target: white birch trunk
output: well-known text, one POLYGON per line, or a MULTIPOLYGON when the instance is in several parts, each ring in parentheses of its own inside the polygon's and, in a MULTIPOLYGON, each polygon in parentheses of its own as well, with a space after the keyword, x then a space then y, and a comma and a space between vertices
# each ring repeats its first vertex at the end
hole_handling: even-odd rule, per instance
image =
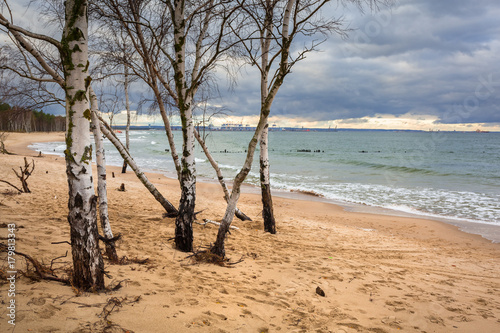
MULTIPOLYGON (((276 79, 270 89, 266 85, 268 75, 265 73, 269 71, 268 66, 262 68, 263 79, 261 81, 261 87, 266 89, 261 89, 263 103, 261 105, 260 119, 253 137, 249 144, 246 159, 242 168, 235 178, 230 198, 227 205, 226 211, 218 231, 216 241, 212 247, 211 252, 221 257, 225 257, 225 239, 231 225, 238 200, 239 200, 241 185, 251 169, 255 149, 262 132, 267 124, 271 106, 285 77, 289 70, 288 65, 288 56, 291 43, 289 39, 289 27, 292 10, 296 0, 289 0, 283 17, 282 42, 281 57, 279 71, 276 79)), ((270 47, 266 44, 271 42, 266 38, 261 38, 261 42, 263 63, 267 64, 267 59, 270 47)), ((266 25, 264 30, 269 30, 269 25, 266 25)), ((271 3, 267 1, 267 7, 271 3)), ((272 12, 267 11, 272 16, 272 12)), ((266 24, 270 22, 266 20, 266 24)))
POLYGON ((88 4, 86 0, 67 0, 65 5, 66 15, 66 23, 63 31, 61 57, 64 66, 67 122, 66 145, 65 153, 69 191, 69 209, 68 220, 71 230, 71 239, 73 263, 73 282, 76 287, 83 290, 100 290, 104 288, 104 266, 102 257, 99 249, 96 207, 96 198, 92 178, 92 147, 90 138, 89 125, 91 114, 87 97, 90 80, 88 73, 88 33, 87 10, 88 4))
POLYGON ((225 241, 226 235, 229 231, 235 212, 238 200, 239 200, 241 190, 241 186, 251 169, 255 150, 258 142, 258 139, 262 132, 266 123, 269 112, 261 112, 260 119, 253 136, 248 146, 246 159, 242 168, 236 176, 233 182, 233 185, 230 197, 228 201, 225 213, 218 231, 216 241, 212 247, 211 252, 223 258, 225 257, 225 241))
POLYGON ((268 130, 269 126, 267 122, 263 130, 259 141, 260 143, 260 158, 261 184, 270 184, 269 168, 269 164, 268 141, 268 130))
POLYGON ((143 184, 150 192, 153 196, 162 206, 167 212, 166 216, 171 217, 176 216, 178 213, 177 209, 163 196, 149 180, 144 173, 136 163, 127 150, 117 137, 116 137, 111 129, 100 117, 100 127, 102 132, 110 141, 115 147, 122 157, 128 164, 134 172, 138 178, 143 184))
MULTIPOLYGON (((198 133, 195 129, 194 134, 198 142, 202 148, 207 158, 215 171, 217 175, 218 180, 223 190, 224 198, 227 204, 230 197, 230 194, 221 171, 217 163, 211 154, 206 145, 198 133)), ((235 210, 235 214, 240 220, 245 221, 251 221, 251 219, 247 216, 240 210, 236 206, 235 210)))
POLYGON ((115 242, 112 240, 114 236, 113 235, 109 219, 107 192, 106 169, 105 151, 103 141, 103 137, 100 128, 100 122, 97 116, 98 108, 98 103, 97 98, 91 86, 89 88, 89 92, 92 117, 91 127, 94 137, 96 153, 96 159, 98 183, 98 191, 99 213, 101 228, 104 236, 106 240, 105 245, 106 253, 109 259, 113 262, 118 262, 118 256, 116 251, 115 242))
MULTIPOLYGON (((266 123, 260 138, 260 172, 261 196, 263 207, 262 214, 264 222, 264 230, 273 234, 276 234, 275 220, 274 216, 270 184, 269 156, 268 151, 268 123, 266 119, 266 123)), ((274 9, 269 0, 266 1, 267 10, 266 11, 267 14, 264 23, 264 30, 261 36, 261 49, 262 53, 261 66, 261 105, 266 106, 269 93, 269 84, 268 80, 269 76, 269 56, 271 41, 273 37, 273 27, 274 9)))
MULTIPOLYGON (((124 94, 125 94, 127 118, 126 129, 125 133, 126 139, 126 145, 125 145, 127 150, 130 151, 130 140, 129 136, 131 121, 131 114, 130 109, 129 94, 128 90, 129 86, 129 79, 128 66, 124 64, 124 94)), ((122 173, 126 173, 127 166, 127 162, 124 159, 124 161, 122 169, 122 173)))
POLYGON ((175 238, 176 248, 185 252, 191 252, 193 248, 193 232, 192 225, 194 218, 194 213, 196 197, 196 178, 194 148, 195 147, 194 124, 192 117, 192 95, 187 92, 186 71, 186 57, 185 52, 186 42, 186 31, 184 13, 185 1, 181 0, 174 0, 173 22, 174 28, 174 42, 175 58, 173 64, 175 85, 177 90, 178 102, 182 125, 183 145, 183 152, 181 160, 181 196, 179 206, 179 213, 176 219, 175 238))
POLYGON ((189 103, 188 106, 181 114, 181 118, 183 123, 183 155, 181 161, 182 165, 181 180, 181 196, 179 206, 179 213, 176 219, 176 228, 175 235, 176 245, 179 250, 186 252, 191 252, 192 248, 193 236, 192 223, 194 219, 194 215, 196 196, 196 176, 194 150, 195 145, 194 130, 194 125, 192 117, 192 109, 189 103))
POLYGON ((268 131, 269 127, 267 121, 265 126, 260 139, 260 174, 261 192, 262 202, 263 206, 262 215, 264 222, 264 230, 272 234, 276 234, 276 224, 274 214, 272 198, 271 192, 270 175, 270 168, 268 146, 268 131))

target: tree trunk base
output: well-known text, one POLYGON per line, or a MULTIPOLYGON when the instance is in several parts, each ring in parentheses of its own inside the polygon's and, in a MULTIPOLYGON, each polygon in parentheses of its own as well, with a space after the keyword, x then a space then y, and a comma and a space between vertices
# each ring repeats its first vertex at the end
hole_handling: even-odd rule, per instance
POLYGON ((224 241, 221 242, 217 241, 216 242, 210 249, 210 253, 211 253, 223 259, 225 258, 225 250, 224 241))
POLYGON ((235 212, 235 216, 241 220, 242 221, 252 221, 252 219, 250 218, 237 208, 236 208, 235 212))
POLYGON ((193 214, 188 214, 185 212, 179 213, 176 219, 175 238, 175 244, 177 249, 184 252, 193 252, 193 235, 192 222, 194 218, 193 214))
POLYGON ((105 289, 104 280, 104 264, 99 247, 99 235, 97 229, 97 216, 96 211, 97 199, 96 195, 84 200, 78 191, 72 198, 70 196, 68 220, 70 227, 71 246, 72 250, 73 268, 72 285, 80 290, 87 291, 99 291, 105 289))
POLYGON ((263 209, 262 214, 264 221, 264 231, 272 234, 276 234, 276 224, 274 215, 272 199, 271 192, 269 183, 261 186, 263 209))
POLYGON ((110 242, 110 243, 105 245, 106 256, 107 256, 109 260, 113 263, 117 263, 119 262, 119 258, 117 254, 116 248, 114 242, 110 242))

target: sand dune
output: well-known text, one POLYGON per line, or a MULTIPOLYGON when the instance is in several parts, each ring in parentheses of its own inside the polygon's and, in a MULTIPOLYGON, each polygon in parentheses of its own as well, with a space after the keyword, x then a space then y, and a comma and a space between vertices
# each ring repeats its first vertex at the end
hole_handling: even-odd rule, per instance
MULTIPOLYGON (((77 295, 72 288, 55 282, 34 282, 20 275, 16 282, 16 332, 380 332, 500 332, 500 244, 494 244, 478 236, 467 234, 450 225, 428 220, 345 212, 337 206, 320 202, 275 198, 279 234, 271 235, 263 232, 259 196, 252 194, 243 194, 239 206, 254 222, 233 221, 240 230, 233 230, 227 241, 226 250, 231 261, 243 261, 230 267, 198 263, 173 248, 174 219, 162 218, 162 209, 130 171, 122 176, 117 168, 110 168, 117 177, 108 177, 110 215, 113 231, 124 236, 118 244, 119 255, 131 258, 150 258, 147 264, 105 265, 109 275, 106 284, 112 286, 122 281, 123 288, 105 293, 77 295), (318 286, 325 292, 324 298, 315 292, 318 286), (115 191, 124 182, 127 192, 115 191)), ((9 187, 0 182, 0 223, 16 223, 17 250, 29 254, 50 265, 52 259, 63 255, 71 249, 67 243, 50 244, 69 240, 69 226, 67 222, 67 185, 63 157, 32 157, 37 166, 29 181, 32 194, 8 194, 9 187)), ((25 147, 31 142, 62 140, 62 134, 9 134, 6 147, 19 155, 0 155, 0 179, 17 182, 11 169, 23 164, 23 156, 37 156, 25 147)), ((218 185, 199 183, 197 210, 203 210, 198 219, 221 220, 225 205, 218 185)), ((158 174, 147 174, 164 195, 175 204, 179 199, 179 186, 175 181, 158 174)), ((215 240, 217 226, 195 224, 195 248, 201 249, 215 240)), ((8 283, 0 286, 2 332, 13 329, 7 322, 8 283)), ((53 262, 57 269, 71 264, 69 255, 53 262)), ((25 260, 18 257, 17 270, 25 270, 25 260)), ((6 271, 6 254, 1 253, 0 266, 6 271)), ((7 228, 0 228, 1 243, 7 236, 7 228)))

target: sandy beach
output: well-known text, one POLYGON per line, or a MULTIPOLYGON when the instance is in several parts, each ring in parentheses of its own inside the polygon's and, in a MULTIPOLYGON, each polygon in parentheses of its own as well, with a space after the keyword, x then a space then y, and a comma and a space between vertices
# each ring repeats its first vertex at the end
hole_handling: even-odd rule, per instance
MULTIPOLYGON (((174 219, 162 217, 163 210, 130 170, 122 175, 119 167, 108 167, 108 192, 112 232, 124 235, 118 244, 118 254, 127 258, 150 259, 144 264, 112 265, 106 260, 107 286, 124 285, 121 289, 98 294, 87 293, 77 294, 71 287, 48 281, 34 282, 19 272, 15 285, 16 314, 14 327, 8 323, 9 283, 3 275, 0 283, 0 331, 32 332, 379 332, 500 332, 500 244, 494 244, 480 236, 464 233, 454 226, 431 220, 348 212, 332 204, 275 197, 278 234, 272 235, 263 232, 260 198, 257 194, 243 194, 238 207, 254 220, 245 223, 235 219, 233 225, 240 228, 227 237, 226 252, 232 262, 242 261, 228 267, 196 262, 173 247, 174 219), (315 293, 318 286, 324 291, 325 297, 315 293), (116 191, 123 182, 126 192, 116 191)), ((0 179, 19 184, 12 169, 23 165, 25 155, 37 165, 28 182, 32 193, 18 195, 6 184, 0 182, 0 224, 16 224, 16 250, 25 253, 50 266, 52 259, 69 254, 52 262, 52 267, 62 275, 62 268, 71 266, 70 247, 67 243, 50 244, 69 240, 69 226, 67 220, 67 186, 64 158, 48 155, 37 157, 37 153, 26 147, 33 142, 64 141, 63 133, 11 134, 7 137, 6 148, 17 155, 0 155, 0 179)), ((198 220, 208 219, 220 222, 226 207, 218 184, 198 183, 197 191, 198 220)), ((177 205, 180 193, 177 181, 149 172, 148 177, 171 202, 177 205)), ((215 241, 217 225, 194 225, 195 249, 202 249, 215 241)), ((0 268, 4 276, 7 270, 7 254, 0 253, 0 268)), ((17 256, 16 270, 26 272, 26 260, 17 256)), ((1 227, 0 242, 6 243, 8 229, 1 227)))

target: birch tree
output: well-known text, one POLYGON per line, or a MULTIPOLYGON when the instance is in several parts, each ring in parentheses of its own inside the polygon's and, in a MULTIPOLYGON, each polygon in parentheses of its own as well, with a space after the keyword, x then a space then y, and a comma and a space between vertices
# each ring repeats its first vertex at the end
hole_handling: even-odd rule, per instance
MULTIPOLYGON (((211 248, 211 252, 221 257, 225 257, 225 250, 224 243, 232 221, 236 205, 239 198, 241 185, 251 169, 254 152, 260 139, 260 167, 264 224, 265 230, 272 233, 276 232, 275 220, 272 205, 272 199, 270 191, 268 143, 268 119, 272 105, 281 86, 294 65, 305 58, 307 53, 315 50, 321 42, 316 40, 314 36, 335 33, 345 35, 347 30, 342 26, 342 20, 338 18, 325 18, 321 10, 332 1, 324 0, 256 0, 254 1, 238 1, 241 5, 241 15, 247 18, 247 29, 242 31, 234 30, 242 44, 244 51, 243 56, 251 65, 257 67, 260 73, 261 108, 259 122, 252 138, 248 145, 247 156, 243 166, 234 179, 231 195, 214 244, 211 248), (310 38, 310 44, 292 53, 292 46, 298 36, 310 38)), ((351 3, 360 5, 366 1, 360 0, 337 1, 338 4, 351 3)), ((377 1, 367 0, 366 3, 376 3, 377 1)))
POLYGON ((98 107, 97 97, 94 92, 91 86, 89 88, 89 94, 91 110, 91 128, 94 138, 96 153, 95 151, 97 168, 98 186, 99 216, 100 218, 101 228, 104 235, 104 239, 106 254, 111 262, 117 263, 119 260, 116 249, 113 233, 110 225, 108 209, 107 187, 106 172, 106 166, 104 142, 100 127, 100 122, 97 115, 98 107))
MULTIPOLYGON (((339 25, 339 20, 321 18, 319 12, 329 1, 289 1, 268 0, 264 1, 253 1, 247 2, 243 9, 250 19, 253 30, 249 36, 240 36, 244 45, 244 55, 248 62, 253 65, 259 70, 260 76, 261 108, 270 110, 275 97, 274 93, 278 90, 282 83, 277 80, 281 75, 286 75, 295 63, 305 58, 305 54, 315 49, 319 42, 311 41, 310 45, 299 51, 297 55, 291 56, 290 51, 294 38, 298 35, 312 36, 316 34, 326 34, 334 31, 343 33, 339 25)), ((273 209, 270 180, 270 168, 268 144, 268 125, 267 120, 260 137, 260 151, 259 155, 261 194, 263 208, 262 213, 264 224, 264 230, 273 234, 276 233, 276 224, 273 209)))
MULTIPOLYGON (((192 225, 196 198, 196 178, 194 150, 195 146, 193 111, 197 92, 217 63, 233 45, 227 23, 236 12, 233 2, 218 0, 202 1, 162 0, 139 3, 129 0, 105 0, 98 10, 101 15, 112 18, 121 23, 141 57, 144 64, 143 69, 138 75, 143 77, 155 94, 168 135, 169 122, 164 109, 165 94, 170 99, 177 110, 181 119, 183 144, 180 164, 173 154, 181 189, 181 197, 176 220, 175 239, 176 247, 183 251, 192 251, 193 235, 192 225)), ((169 137, 172 153, 176 152, 173 140, 169 137)))
MULTIPOLYGON (((247 155, 242 168, 235 177, 231 193, 230 198, 227 204, 226 211, 220 225, 215 243, 209 251, 223 258, 225 257, 225 240, 233 218, 235 209, 241 193, 241 186, 251 169, 255 150, 260 136, 267 125, 268 118, 270 113, 270 106, 290 69, 288 63, 288 57, 290 48, 288 27, 292 16, 292 9, 295 4, 295 0, 288 0, 283 15, 283 28, 282 35, 285 43, 282 47, 280 65, 276 72, 275 80, 270 91, 267 95, 265 101, 266 103, 261 106, 259 123, 258 124, 252 138, 248 144, 247 155)), ((243 41, 252 39, 252 33, 248 36, 239 35, 240 39, 243 41)), ((265 16, 266 28, 271 24, 268 23, 270 14, 266 12, 265 16)), ((263 53, 263 62, 267 55, 263 53)), ((243 13, 248 12, 243 6, 243 13)))
POLYGON ((86 0, 66 0, 66 18, 61 43, 60 53, 65 77, 65 82, 67 126, 65 155, 66 159, 69 190, 69 210, 68 219, 71 229, 71 238, 74 274, 73 281, 77 287, 85 290, 92 289, 104 289, 104 265, 99 248, 98 237, 96 207, 96 199, 92 178, 92 146, 90 141, 89 124, 91 117, 88 99, 88 90, 91 80, 88 74, 89 63, 88 58, 88 29, 87 12, 88 4, 86 0))
MULTIPOLYGON (((88 4, 86 0, 67 0, 65 4, 65 18, 61 41, 58 41, 51 37, 31 32, 15 25, 0 14, 0 24, 6 29, 16 42, 21 52, 27 51, 39 64, 47 76, 64 89, 67 122, 65 158, 69 192, 68 212, 73 263, 73 283, 76 288, 84 290, 100 290, 104 288, 104 264, 99 248, 96 205, 97 201, 92 180, 92 146, 90 141, 89 124, 91 114, 88 101, 88 89, 91 80, 88 74, 88 27, 87 12, 88 4), (58 66, 52 67, 30 40, 42 41, 49 44, 58 51, 62 65, 63 78, 60 74, 58 66)), ((37 80, 49 80, 45 77, 37 80)), ((4 2, 8 10, 8 4, 4 2)))
MULTIPOLYGON (((165 6, 159 1, 139 2, 130 0, 102 0, 94 3, 94 13, 99 21, 105 22, 101 28, 105 39, 109 40, 108 45, 114 45, 119 46, 114 50, 105 50, 101 53, 105 61, 110 59, 114 62, 125 54, 125 48, 122 43, 122 39, 128 39, 132 45, 134 54, 126 57, 127 66, 133 75, 149 86, 154 95, 164 126, 179 183, 181 178, 181 165, 168 115, 168 103, 166 103, 165 94, 162 90, 160 82, 165 82, 165 86, 169 87, 170 77, 163 77, 158 69, 168 65, 161 57, 160 47, 163 43, 163 39, 167 38, 167 32, 171 26, 170 21, 165 16, 165 6), (125 35, 119 40, 120 31, 125 35)), ((175 95, 172 91, 166 95, 175 95)))
MULTIPOLYGON (((129 95, 129 86, 130 82, 129 77, 129 70, 128 66, 124 63, 123 68, 124 66, 124 81, 123 86, 124 84, 125 103, 126 113, 127 117, 125 133, 126 139, 126 143, 125 145, 127 150, 130 151, 130 133, 131 119, 131 115, 129 95)), ((126 173, 127 165, 128 165, 125 159, 122 168, 122 173, 126 173)))

